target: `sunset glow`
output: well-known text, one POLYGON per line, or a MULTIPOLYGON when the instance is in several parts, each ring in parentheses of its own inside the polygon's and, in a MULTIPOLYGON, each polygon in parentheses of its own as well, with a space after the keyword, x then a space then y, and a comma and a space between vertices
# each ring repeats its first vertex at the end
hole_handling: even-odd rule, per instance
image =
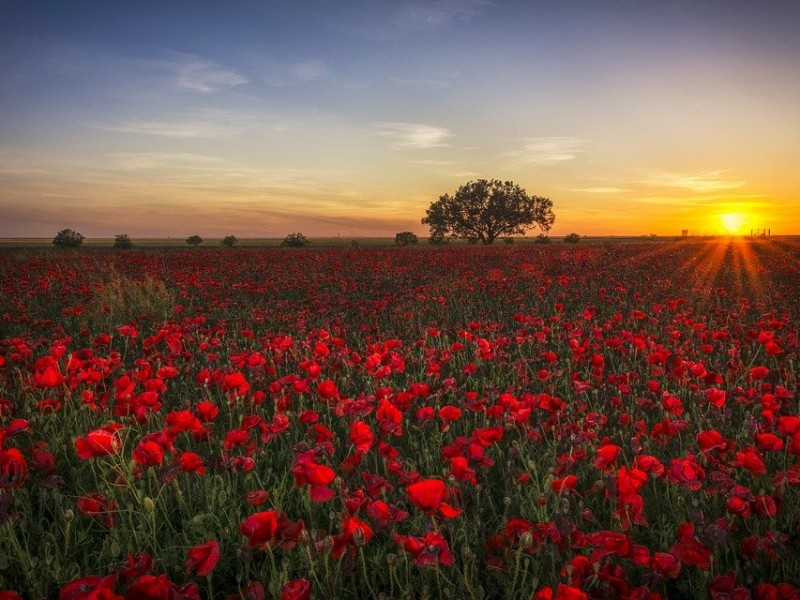
POLYGON ((740 213, 725 213, 720 216, 720 219, 726 233, 734 235, 743 233, 744 228, 748 222, 747 216, 740 213))
POLYGON ((800 54, 800 2, 639 3, 610 0, 552 3, 470 0, 354 0, 336 4, 325 0, 205 3, 178 0, 166 4, 146 1, 134 3, 5 1, 0 31, 0 237, 50 236, 67 226, 93 238, 124 232, 136 237, 209 236, 269 237, 299 230, 310 236, 393 236, 398 230, 429 234, 420 221, 431 202, 471 180, 496 178, 516 182, 530 193, 552 199, 556 218, 551 234, 614 235, 746 233, 750 227, 770 228, 773 234, 800 234, 798 211, 800 136, 800 79, 795 76, 800 54))

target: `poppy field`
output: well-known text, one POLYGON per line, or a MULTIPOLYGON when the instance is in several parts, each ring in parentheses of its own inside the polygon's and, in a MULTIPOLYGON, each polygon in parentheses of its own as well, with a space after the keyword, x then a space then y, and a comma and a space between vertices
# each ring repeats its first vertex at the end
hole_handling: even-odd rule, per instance
POLYGON ((725 240, 420 248, 219 248, 1 252, 0 268, 0 598, 120 599, 279 598, 284 600, 381 598, 638 599, 694 598, 776 600, 800 598, 800 413, 797 393, 800 308, 800 244, 792 240, 725 240))

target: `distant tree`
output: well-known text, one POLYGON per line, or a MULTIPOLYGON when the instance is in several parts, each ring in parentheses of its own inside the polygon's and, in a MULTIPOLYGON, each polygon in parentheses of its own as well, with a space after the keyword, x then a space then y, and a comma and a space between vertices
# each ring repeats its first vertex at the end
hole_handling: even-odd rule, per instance
POLYGON ((432 239, 464 238, 485 244, 492 244, 497 237, 524 234, 527 229, 535 226, 545 231, 550 230, 555 218, 552 209, 552 200, 537 196, 528 196, 524 189, 510 181, 488 180, 481 179, 461 186, 453 196, 446 194, 430 205, 422 222, 430 227, 432 239))
POLYGON ((565 236, 563 241, 567 243, 576 244, 580 242, 581 240, 581 235, 573 232, 565 236))
POLYGON ((539 234, 534 240, 534 243, 541 244, 546 244, 551 242, 551 240, 546 234, 542 233, 543 234, 539 234))
POLYGON ((64 248, 76 248, 81 246, 85 238, 82 234, 71 229, 63 229, 57 233, 52 242, 53 246, 64 248))
POLYGON ((303 247, 307 246, 312 242, 301 233, 293 233, 287 235, 282 242, 280 246, 287 247, 303 247))
POLYGON ((418 236, 413 233, 414 232, 405 231, 396 234, 395 239, 395 245, 402 246, 415 245, 419 243, 418 236))
POLYGON ((515 243, 515 238, 511 236, 507 236, 503 238, 503 240, 504 244, 511 245, 515 243))
POLYGON ((203 243, 203 241, 204 241, 202 237, 198 235, 191 235, 193 236, 189 236, 186 240, 186 243, 194 247, 196 247, 203 243))
POLYGON ((237 245, 239 240, 236 236, 232 235, 228 235, 221 241, 221 245, 227 248, 232 248, 237 245))
POLYGON ((113 247, 117 249, 129 249, 133 247, 133 242, 127 234, 117 234, 113 243, 113 247))

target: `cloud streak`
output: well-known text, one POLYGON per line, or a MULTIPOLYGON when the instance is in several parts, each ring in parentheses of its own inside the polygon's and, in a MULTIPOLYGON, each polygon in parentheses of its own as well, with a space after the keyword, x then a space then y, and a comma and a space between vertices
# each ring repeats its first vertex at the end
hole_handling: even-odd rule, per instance
POLYGON ((378 122, 373 125, 379 136, 388 137, 394 141, 392 148, 398 150, 420 150, 451 146, 446 140, 456 136, 446 128, 422 124, 399 122, 378 122))
POLYGON ((702 173, 664 173, 648 179, 645 183, 649 185, 677 188, 703 193, 736 189, 744 186, 746 182, 738 178, 727 176, 725 175, 726 171, 711 171, 702 173))
POLYGON ((586 151, 585 148, 590 142, 586 139, 570 137, 536 137, 523 140, 523 148, 508 152, 504 156, 513 166, 534 165, 553 165, 573 160, 586 151))

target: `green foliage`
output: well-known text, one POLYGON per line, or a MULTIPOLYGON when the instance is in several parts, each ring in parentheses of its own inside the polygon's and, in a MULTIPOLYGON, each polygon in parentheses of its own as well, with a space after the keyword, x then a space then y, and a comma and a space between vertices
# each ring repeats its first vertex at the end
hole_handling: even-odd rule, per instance
POLYGON ((408 231, 404 231, 396 234, 394 244, 400 246, 417 245, 419 241, 417 235, 412 232, 408 231))
POLYGON ((563 241, 566 243, 575 244, 579 243, 581 241, 581 237, 580 234, 576 233, 573 232, 565 236, 563 241))
POLYGON ((551 199, 537 196, 529 196, 524 189, 510 181, 488 180, 481 179, 461 186, 453 196, 446 194, 430 205, 421 223, 430 226, 432 238, 443 239, 447 237, 473 239, 484 244, 492 244, 498 237, 524 234, 530 228, 535 226, 547 232, 555 220, 551 199))
POLYGON ((239 240, 236 236, 232 235, 228 235, 221 241, 221 245, 227 248, 232 248, 237 245, 239 240))
POLYGON ((186 239, 186 243, 194 247, 196 247, 203 243, 204 239, 200 236, 195 234, 195 235, 190 236, 186 239))
POLYGON ((311 244, 310 240, 305 236, 301 233, 293 233, 286 236, 281 243, 281 246, 286 247, 291 247, 296 248, 301 247, 305 247, 311 244))
POLYGON ((129 249, 133 247, 133 242, 127 234, 117 234, 114 241, 113 246, 116 249, 129 249))
POLYGON ((81 246, 85 238, 82 234, 71 229, 63 229, 57 233, 52 242, 54 246, 62 248, 76 248, 81 246))
POLYGON ((136 279, 113 272, 108 280, 94 296, 94 314, 99 322, 115 326, 127 323, 134 320, 149 319, 158 322, 162 322, 168 318, 176 303, 176 298, 173 292, 167 288, 163 282, 146 276, 142 279, 136 279))

